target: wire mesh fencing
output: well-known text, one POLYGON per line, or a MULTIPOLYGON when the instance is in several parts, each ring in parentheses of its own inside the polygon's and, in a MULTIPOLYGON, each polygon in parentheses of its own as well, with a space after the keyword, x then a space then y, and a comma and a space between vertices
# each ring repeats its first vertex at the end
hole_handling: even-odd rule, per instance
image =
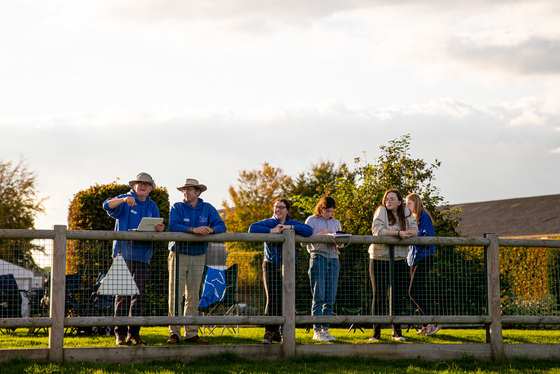
POLYGON ((0 318, 45 317, 49 317, 49 307, 48 276, 50 268, 50 259, 52 255, 52 240, 44 239, 0 239, 0 318))
POLYGON ((560 316, 560 250, 556 248, 518 247, 505 247, 500 250, 500 278, 502 315, 509 316, 560 316))
MULTIPOLYGON (((170 257, 170 241, 153 241, 150 261, 143 267, 134 267, 126 257, 122 262, 113 256, 113 240, 67 240, 65 315, 73 317, 92 317, 130 315, 130 305, 135 302, 138 316, 163 316, 186 315, 185 305, 190 301, 199 315, 225 315, 248 316, 278 315, 278 309, 272 310, 270 296, 274 290, 265 288, 263 273, 263 242, 211 242, 203 259, 192 266, 178 269, 185 275, 178 278, 170 257), (197 273, 195 280, 187 288, 187 273, 197 273), (137 286, 137 292, 126 289, 127 284, 137 286), (194 302, 189 299, 189 292, 198 295, 194 302), (115 276, 111 277, 111 269, 115 270, 115 276)), ((325 312, 340 315, 409 316, 413 315, 470 316, 488 315, 487 273, 484 247, 436 246, 435 254, 416 266, 409 266, 406 260, 400 259, 393 262, 369 259, 367 244, 351 244, 339 250, 334 286, 318 285, 315 278, 328 279, 320 272, 312 274, 312 265, 321 262, 310 256, 303 244, 296 244, 297 257, 295 291, 295 315, 317 315, 325 312)), ((560 252, 557 248, 517 247, 500 248, 500 275, 502 316, 559 316, 558 295, 560 291, 560 252)), ((51 239, 0 239, 0 318, 49 317, 50 270, 53 244, 51 239)), ((79 327, 75 332, 111 334, 113 326, 99 327, 79 327)), ((281 268, 276 276, 281 285, 281 268)), ((190 244, 185 242, 187 253, 190 244)))
MULTIPOLYGON (((387 260, 369 259, 367 245, 351 245, 340 250, 338 258, 339 268, 336 291, 336 301, 333 307, 334 314, 379 315, 481 315, 486 313, 487 287, 484 252, 484 248, 466 248, 438 246, 434 255, 426 258, 415 266, 409 266, 405 258, 392 262, 387 260)), ((311 292, 309 273, 310 256, 304 249, 300 249, 298 254, 297 275, 297 295, 296 302, 298 311, 303 314, 311 314, 313 296, 311 292)))

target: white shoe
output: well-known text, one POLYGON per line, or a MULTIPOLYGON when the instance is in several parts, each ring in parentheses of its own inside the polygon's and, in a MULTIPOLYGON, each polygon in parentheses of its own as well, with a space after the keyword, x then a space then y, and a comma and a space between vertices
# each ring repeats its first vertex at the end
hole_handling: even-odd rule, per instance
POLYGON ((329 341, 327 337, 326 337, 322 331, 314 331, 313 340, 315 340, 321 342, 327 342, 329 341))
POLYGON ((329 341, 332 342, 336 341, 336 338, 333 336, 327 331, 322 331, 323 336, 329 341))
POLYGON ((376 341, 380 340, 376 338, 372 336, 372 337, 369 338, 369 341, 376 341))
POLYGON ((432 335, 436 333, 440 329, 439 325, 435 324, 429 324, 426 329, 426 335, 432 335))
POLYGON ((393 335, 392 340, 399 341, 404 341, 407 340, 403 337, 401 336, 394 336, 393 335))

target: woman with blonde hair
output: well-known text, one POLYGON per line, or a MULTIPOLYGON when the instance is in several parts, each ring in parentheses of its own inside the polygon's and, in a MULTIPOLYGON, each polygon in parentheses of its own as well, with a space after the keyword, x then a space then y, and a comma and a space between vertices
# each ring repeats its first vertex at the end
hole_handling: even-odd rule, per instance
MULTIPOLYGON (((410 282, 408 292, 410 298, 421 315, 430 315, 433 302, 431 296, 433 292, 427 285, 427 277, 433 265, 433 256, 435 253, 435 246, 424 246, 410 245, 407 257, 407 261, 410 268, 410 282)), ((425 208, 419 195, 413 192, 406 197, 406 205, 416 218, 418 225, 418 236, 434 236, 435 233, 431 217, 425 208)), ((417 334, 434 335, 439 329, 438 324, 424 324, 417 334)))

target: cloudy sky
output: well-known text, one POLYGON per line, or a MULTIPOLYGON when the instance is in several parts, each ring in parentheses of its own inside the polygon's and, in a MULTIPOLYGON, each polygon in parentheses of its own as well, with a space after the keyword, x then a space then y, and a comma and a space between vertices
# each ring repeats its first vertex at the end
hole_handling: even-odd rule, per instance
POLYGON ((197 1, 133 0, 59 1, 0 0, 0 161, 24 161, 37 173, 40 196, 49 196, 46 215, 37 218, 37 229, 66 223, 68 206, 74 194, 97 183, 126 182, 142 170, 151 173, 157 184, 168 187, 172 203, 183 198, 175 188, 191 176, 210 187, 201 197, 220 208, 241 170, 260 169, 264 161, 294 176, 322 160, 353 163, 354 158, 366 156, 373 163, 381 145, 410 132, 412 157, 443 163, 436 175, 441 194, 450 204, 559 193, 560 133, 560 3, 556 0, 475 0, 464 2, 441 0, 231 0, 197 1))

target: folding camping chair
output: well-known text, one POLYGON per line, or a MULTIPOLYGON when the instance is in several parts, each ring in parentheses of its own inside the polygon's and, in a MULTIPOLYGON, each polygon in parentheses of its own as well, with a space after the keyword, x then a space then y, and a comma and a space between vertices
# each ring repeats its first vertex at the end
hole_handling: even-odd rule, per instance
MULTIPOLYGON (((342 307, 343 312, 344 312, 348 315, 361 315, 362 308, 361 307, 351 308, 346 307, 342 307)), ((362 330, 362 334, 364 332, 363 328, 358 324, 356 323, 352 323, 348 329, 349 333, 352 329, 355 333, 357 329, 362 330)))
MULTIPOLYGON (((17 283, 13 274, 0 275, 0 318, 22 318, 22 297, 17 283)), ((3 334, 5 329, 0 329, 3 334)), ((11 328, 11 331, 15 331, 15 328, 11 328)))
MULTIPOLYGON (((82 276, 80 272, 72 274, 66 274, 65 301, 65 315, 68 317, 76 317, 81 316, 84 309, 84 304, 80 302, 80 294, 82 290, 82 276)), ((78 327, 70 326, 66 329, 69 333, 73 333, 78 331, 78 327)))
MULTIPOLYGON (((205 282, 200 305, 201 308, 208 308, 208 312, 203 312, 204 315, 221 315, 225 316, 232 315, 239 315, 239 305, 236 301, 238 273, 238 264, 233 264, 223 272, 223 278, 216 276, 216 272, 207 267, 205 282), (205 290, 209 290, 213 289, 218 291, 214 293, 214 299, 205 299, 205 290), (225 284, 222 283, 225 277, 225 284)), ((239 334, 239 327, 237 324, 237 332, 233 326, 226 325, 222 325, 223 329, 220 335, 223 335, 226 329, 230 332, 239 334)), ((209 334, 214 334, 214 330, 218 325, 212 327, 202 326, 204 334, 206 327, 209 331, 209 334)), ((210 293, 207 291, 206 296, 210 293)))
MULTIPOLYGON (((97 277, 94 283, 91 287, 88 287, 89 298, 83 308, 83 314, 88 317, 92 317, 113 316, 113 297, 108 295, 103 295, 99 294, 99 289, 103 280, 106 276, 106 272, 100 272, 97 277)), ((91 334, 108 335, 112 330, 112 326, 94 326, 92 327, 85 327, 81 332, 91 334)))

